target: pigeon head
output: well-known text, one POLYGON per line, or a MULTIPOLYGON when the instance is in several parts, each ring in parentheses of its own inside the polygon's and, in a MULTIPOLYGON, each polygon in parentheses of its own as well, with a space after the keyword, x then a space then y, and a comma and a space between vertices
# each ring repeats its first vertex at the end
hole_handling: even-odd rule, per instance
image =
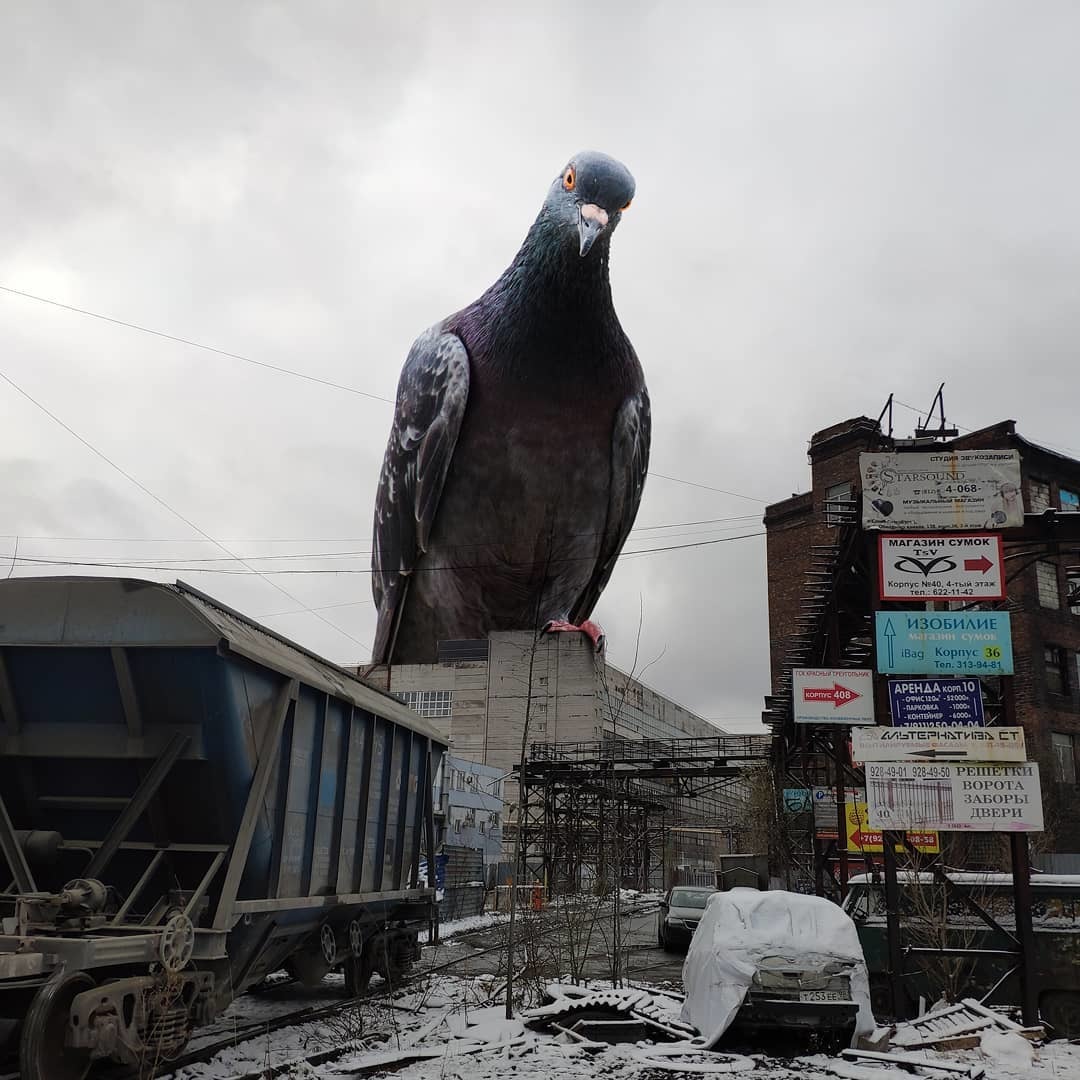
POLYGON ((579 255, 585 257, 601 235, 613 231, 625 210, 629 207, 635 192, 635 182, 629 170, 620 162, 600 152, 583 151, 572 158, 553 183, 544 207, 566 226, 567 235, 577 244, 579 255))

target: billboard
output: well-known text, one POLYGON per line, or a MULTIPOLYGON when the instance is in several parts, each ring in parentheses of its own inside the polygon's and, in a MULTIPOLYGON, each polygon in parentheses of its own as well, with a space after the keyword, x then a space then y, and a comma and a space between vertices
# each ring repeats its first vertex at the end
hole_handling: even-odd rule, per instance
POLYGON ((931 600, 976 601, 1002 599, 1005 595, 1002 542, 1000 536, 992 534, 939 534, 935 535, 882 535, 879 539, 879 598, 888 601, 920 601, 931 600))
POLYGON ((874 724, 873 676, 871 670, 846 668, 829 669, 795 668, 793 672, 793 715, 795 723, 853 725, 874 724))
POLYGON ((909 726, 861 728, 852 731, 852 757, 855 762, 883 762, 887 761, 1026 762, 1024 731, 1019 727, 990 727, 956 726, 924 727, 909 726))
POLYGON ((1020 459, 1018 452, 1007 450, 975 450, 949 452, 888 454, 870 453, 859 454, 862 486, 862 520, 864 528, 875 529, 930 531, 934 530, 997 529, 1022 525, 1024 512, 1021 491, 1020 459))
POLYGON ((911 674, 994 675, 1014 674, 1010 616, 1006 611, 977 611, 935 612, 877 611, 875 617, 877 670, 882 673, 911 674))
POLYGON ((985 720, 981 682, 977 679, 907 679, 888 680, 890 708, 893 724, 897 726, 920 725, 955 725, 984 726, 985 720))
POLYGON ((866 768, 868 823, 872 829, 939 829, 945 831, 1043 831, 1043 812, 1038 765, 1030 761, 1020 764, 977 764, 867 763, 866 768))
MULTIPOLYGON (((864 854, 874 854, 883 853, 883 838, 881 830, 872 830, 868 824, 868 811, 866 802, 856 802, 846 806, 847 846, 849 852, 860 852, 864 854)), ((906 831, 906 839, 916 850, 924 854, 940 854, 940 837, 938 832, 933 830, 906 831)), ((894 850, 899 854, 906 850, 903 844, 896 844, 894 850)))

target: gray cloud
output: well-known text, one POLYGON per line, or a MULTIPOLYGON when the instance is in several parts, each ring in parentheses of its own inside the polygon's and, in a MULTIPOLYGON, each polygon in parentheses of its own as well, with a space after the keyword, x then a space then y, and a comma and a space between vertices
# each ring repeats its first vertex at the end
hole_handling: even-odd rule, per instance
MULTIPOLYGON (((411 338, 479 293, 509 261, 555 173, 573 150, 594 145, 624 158, 638 177, 638 196, 613 245, 616 304, 645 365, 655 405, 654 470, 769 501, 805 487, 807 436, 838 418, 878 410, 889 392, 923 408, 942 379, 954 419, 971 427, 1014 416, 1029 437, 1073 449, 1080 227, 1074 110, 1080 14, 1073 5, 954 2, 947 5, 786 4, 306 5, 27 5, 11 13, 0 51, 1 282, 391 397, 411 338)), ((244 555, 368 550, 374 483, 389 422, 388 406, 0 294, 0 369, 202 529, 244 555)), ((642 663, 664 652, 645 678, 708 716, 753 718, 768 687, 763 542, 748 540, 624 560, 600 604, 616 663, 630 666, 643 601, 642 663)), ((143 539, 140 543, 20 541, 20 550, 58 556, 209 558, 218 552, 144 495, 3 384, 2 533, 143 539)), ((183 571, 184 576, 339 661, 360 657, 374 625, 366 574, 273 577, 304 604, 319 607, 348 637, 309 614, 275 615, 297 606, 260 578, 183 571)), ((761 513, 761 504, 651 477, 638 522, 646 526, 761 513)), ((745 522, 641 533, 631 547, 694 541, 745 522)))

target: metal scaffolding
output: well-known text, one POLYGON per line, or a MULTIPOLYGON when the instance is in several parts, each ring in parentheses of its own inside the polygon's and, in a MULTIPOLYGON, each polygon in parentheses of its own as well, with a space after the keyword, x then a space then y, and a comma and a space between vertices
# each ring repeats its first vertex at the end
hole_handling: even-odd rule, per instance
POLYGON ((606 887, 616 884, 643 889, 660 888, 667 884, 665 871, 691 836, 726 837, 729 848, 746 822, 746 793, 743 778, 748 769, 768 764, 770 739, 764 736, 720 736, 707 738, 553 744, 533 744, 519 770, 522 795, 522 864, 530 879, 543 882, 550 893, 573 891, 591 884, 606 887))

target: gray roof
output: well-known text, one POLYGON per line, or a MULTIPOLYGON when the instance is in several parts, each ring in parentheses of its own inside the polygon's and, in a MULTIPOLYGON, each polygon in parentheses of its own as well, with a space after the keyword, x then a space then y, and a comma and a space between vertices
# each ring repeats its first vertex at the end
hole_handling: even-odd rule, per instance
POLYGON ((99 647, 211 647, 244 657, 256 663, 401 724, 445 746, 447 741, 423 718, 391 695, 372 687, 347 670, 324 659, 180 581, 174 585, 135 579, 100 577, 41 577, 0 580, 0 646, 39 645, 99 647))

